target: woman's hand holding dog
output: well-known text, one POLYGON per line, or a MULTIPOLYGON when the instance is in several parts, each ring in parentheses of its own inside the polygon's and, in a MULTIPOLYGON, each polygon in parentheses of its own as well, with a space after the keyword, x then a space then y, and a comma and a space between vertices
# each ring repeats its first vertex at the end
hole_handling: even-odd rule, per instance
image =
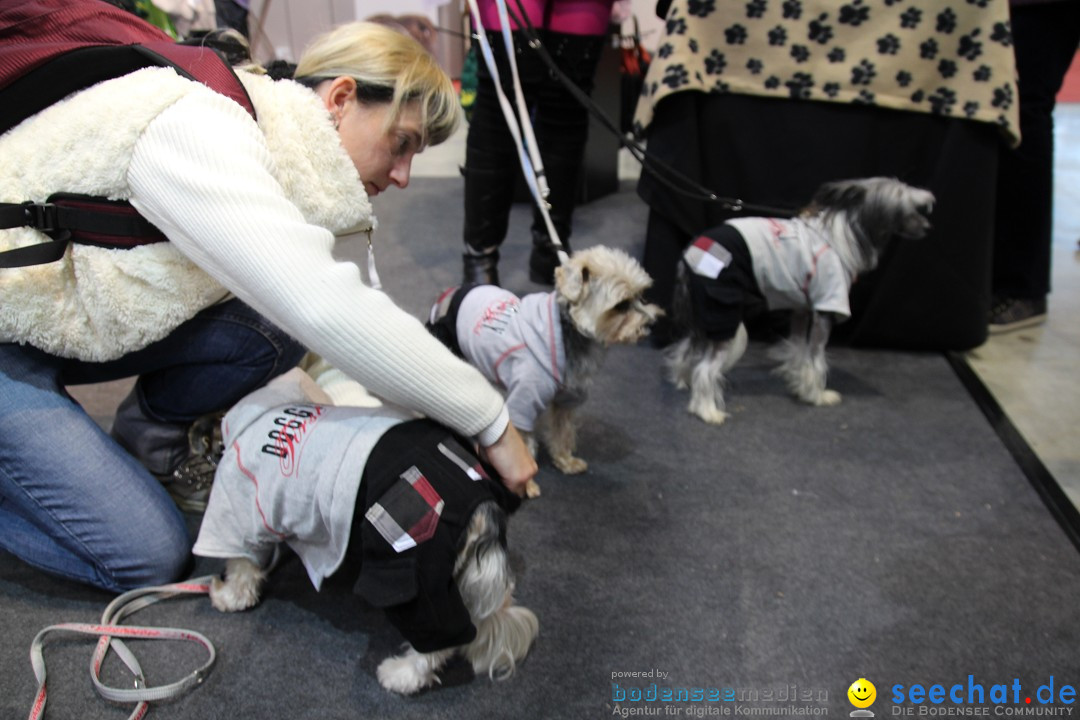
POLYGON ((499 475, 502 482, 509 490, 519 496, 525 496, 526 485, 533 479, 538 470, 537 464, 518 431, 511 422, 497 441, 491 445, 481 449, 484 459, 493 466, 499 475))

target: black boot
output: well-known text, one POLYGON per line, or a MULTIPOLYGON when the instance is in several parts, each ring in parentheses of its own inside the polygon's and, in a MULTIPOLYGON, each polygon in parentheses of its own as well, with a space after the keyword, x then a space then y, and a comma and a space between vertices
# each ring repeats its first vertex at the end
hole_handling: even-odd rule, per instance
POLYGON ((499 280, 497 266, 499 258, 499 251, 495 250, 484 254, 478 255, 467 253, 463 255, 463 282, 467 284, 499 285, 499 280))
MULTIPOLYGON (((554 285, 554 273, 560 262, 557 249, 550 239, 546 231, 538 231, 535 227, 532 232, 532 240, 533 244, 529 259, 529 277, 532 282, 539 284, 554 285)), ((571 251, 565 239, 562 239, 562 248, 568 255, 571 251)))

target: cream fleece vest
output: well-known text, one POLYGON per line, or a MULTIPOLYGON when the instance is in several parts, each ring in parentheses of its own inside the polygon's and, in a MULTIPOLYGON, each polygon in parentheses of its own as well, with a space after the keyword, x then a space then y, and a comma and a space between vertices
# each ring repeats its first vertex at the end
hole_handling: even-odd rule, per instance
MULTIPOLYGON (((0 269, 0 341, 27 343, 54 355, 93 361, 111 360, 161 339, 199 311, 225 297, 229 292, 185 257, 170 243, 164 242, 128 250, 113 250, 73 244, 59 262, 19 269, 0 269)), ((130 198, 126 176, 136 142, 151 120, 188 93, 214 92, 165 68, 150 68, 100 84, 53 105, 0 137, 0 202, 43 201, 54 192, 72 192, 117 199, 130 198)), ((339 234, 370 228, 374 222, 372 208, 355 169, 332 126, 326 110, 311 91, 295 83, 240 73, 258 114, 258 125, 274 161, 273 174, 307 221, 339 234)), ((43 242, 50 238, 30 229, 0 230, 0 250, 43 242)))

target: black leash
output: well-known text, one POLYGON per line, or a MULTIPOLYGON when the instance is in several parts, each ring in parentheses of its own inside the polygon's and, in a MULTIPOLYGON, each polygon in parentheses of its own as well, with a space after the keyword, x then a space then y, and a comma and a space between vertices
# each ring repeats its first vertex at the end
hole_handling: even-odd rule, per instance
POLYGON ((557 65, 544 46, 521 1, 515 0, 520 16, 507 4, 507 11, 527 40, 528 47, 535 51, 548 68, 570 93, 599 123, 604 129, 612 133, 639 163, 643 171, 648 172, 664 187, 673 192, 696 201, 718 204, 725 212, 773 217, 792 217, 798 213, 797 209, 747 202, 741 199, 721 196, 687 176, 667 163, 650 154, 643 145, 623 134, 616 124, 557 65))

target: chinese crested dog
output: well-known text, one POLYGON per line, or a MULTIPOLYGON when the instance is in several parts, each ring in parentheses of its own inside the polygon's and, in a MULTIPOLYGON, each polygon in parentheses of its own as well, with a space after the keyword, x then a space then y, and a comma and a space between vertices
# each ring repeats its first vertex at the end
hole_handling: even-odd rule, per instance
POLYGON ((892 178, 878 177, 826 183, 819 188, 810 203, 793 218, 743 218, 730 220, 698 237, 684 254, 679 264, 672 309, 679 339, 664 352, 669 378, 679 389, 690 389, 689 411, 708 423, 721 424, 727 417, 723 392, 724 374, 736 364, 746 349, 747 333, 742 319, 745 303, 756 298, 770 310, 789 309, 793 311, 789 338, 771 350, 770 356, 780 363, 776 371, 796 398, 812 405, 834 405, 841 401, 840 393, 826 388, 827 363, 824 351, 833 325, 850 317, 848 293, 857 276, 874 268, 884 247, 893 238, 922 239, 930 228, 928 218, 935 200, 932 194, 892 178))
MULTIPOLYGON (((538 435, 557 469, 567 474, 582 473, 587 467, 586 461, 576 456, 576 430, 573 413, 584 401, 594 373, 601 365, 607 346, 633 343, 645 336, 663 310, 642 300, 642 294, 653 281, 636 261, 620 250, 598 246, 575 252, 555 273, 555 291, 519 297, 494 285, 467 285, 445 291, 431 309, 428 328, 451 349, 482 371, 488 379, 506 390, 510 418, 535 454, 538 435)), ((526 490, 530 498, 539 495, 539 487, 532 481, 526 490)))

